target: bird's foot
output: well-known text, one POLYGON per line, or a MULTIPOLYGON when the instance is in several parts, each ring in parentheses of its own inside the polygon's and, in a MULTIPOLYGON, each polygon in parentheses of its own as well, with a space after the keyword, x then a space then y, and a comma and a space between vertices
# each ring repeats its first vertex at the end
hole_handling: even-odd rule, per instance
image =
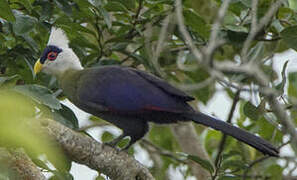
POLYGON ((115 146, 127 135, 121 134, 123 135, 121 135, 118 137, 108 142, 105 142, 104 144, 114 148, 116 149, 120 149, 115 146))
POLYGON ((129 149, 133 143, 130 141, 125 147, 121 148, 117 147, 118 143, 125 137, 127 136, 123 134, 118 137, 108 142, 105 142, 104 144, 109 146, 119 151, 129 152, 128 151, 129 149))
POLYGON ((129 143, 128 145, 121 149, 121 151, 124 151, 128 153, 128 151, 132 144, 129 143))

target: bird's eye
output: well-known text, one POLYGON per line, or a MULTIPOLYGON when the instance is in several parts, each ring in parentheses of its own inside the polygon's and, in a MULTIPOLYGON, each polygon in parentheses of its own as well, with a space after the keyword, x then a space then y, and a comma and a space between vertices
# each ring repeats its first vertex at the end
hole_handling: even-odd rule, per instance
POLYGON ((54 52, 52 51, 48 53, 47 58, 48 59, 51 61, 55 60, 57 57, 57 52, 54 52))

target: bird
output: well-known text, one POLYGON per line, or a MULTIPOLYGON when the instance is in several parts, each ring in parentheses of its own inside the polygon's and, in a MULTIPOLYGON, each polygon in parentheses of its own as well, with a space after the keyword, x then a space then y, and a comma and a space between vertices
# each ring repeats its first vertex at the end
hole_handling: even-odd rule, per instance
POLYGON ((121 129, 123 133, 108 144, 115 147, 119 141, 126 137, 131 137, 126 149, 144 136, 149 130, 149 122, 160 124, 167 124, 191 121, 195 123, 210 127, 232 137, 249 145, 266 155, 278 157, 279 153, 278 149, 269 142, 245 130, 239 128, 216 118, 195 110, 188 103, 194 99, 194 98, 160 78, 150 73, 126 66, 114 65, 109 65, 86 68, 83 68, 78 57, 69 46, 69 41, 65 32, 62 29, 52 26, 50 36, 46 47, 43 51, 40 58, 35 62, 34 69, 35 74, 42 72, 52 75, 56 77, 59 85, 66 97, 75 105, 82 110, 109 122, 121 129))

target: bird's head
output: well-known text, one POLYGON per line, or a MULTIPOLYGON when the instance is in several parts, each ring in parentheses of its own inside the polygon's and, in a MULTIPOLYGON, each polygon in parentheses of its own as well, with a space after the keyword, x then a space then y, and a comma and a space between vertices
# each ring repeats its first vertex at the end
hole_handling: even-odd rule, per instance
POLYGON ((61 75, 66 71, 71 69, 78 70, 82 69, 82 67, 78 57, 76 55, 70 47, 69 49, 68 43, 69 41, 64 31, 61 29, 53 27, 51 30, 51 32, 47 46, 44 50, 39 60, 35 63, 34 70, 35 74, 39 73, 40 71, 57 76, 61 75))

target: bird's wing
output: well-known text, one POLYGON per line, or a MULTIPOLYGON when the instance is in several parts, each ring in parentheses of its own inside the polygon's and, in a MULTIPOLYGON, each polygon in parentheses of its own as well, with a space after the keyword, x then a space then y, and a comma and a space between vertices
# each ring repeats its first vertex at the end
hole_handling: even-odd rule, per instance
POLYGON ((105 67, 86 69, 80 78, 79 87, 77 91, 77 95, 80 102, 78 103, 91 107, 98 106, 105 110, 135 113, 150 110, 157 111, 180 112, 188 111, 191 107, 185 102, 193 99, 181 91, 173 87, 164 81, 153 76, 130 68, 115 66, 105 66, 105 67))
POLYGON ((190 96, 184 92, 174 87, 164 80, 146 72, 135 69, 130 68, 130 70, 134 71, 135 72, 142 77, 148 81, 162 89, 164 91, 165 91, 173 96, 177 97, 175 98, 180 98, 184 100, 185 101, 191 101, 195 99, 191 96, 190 96))

